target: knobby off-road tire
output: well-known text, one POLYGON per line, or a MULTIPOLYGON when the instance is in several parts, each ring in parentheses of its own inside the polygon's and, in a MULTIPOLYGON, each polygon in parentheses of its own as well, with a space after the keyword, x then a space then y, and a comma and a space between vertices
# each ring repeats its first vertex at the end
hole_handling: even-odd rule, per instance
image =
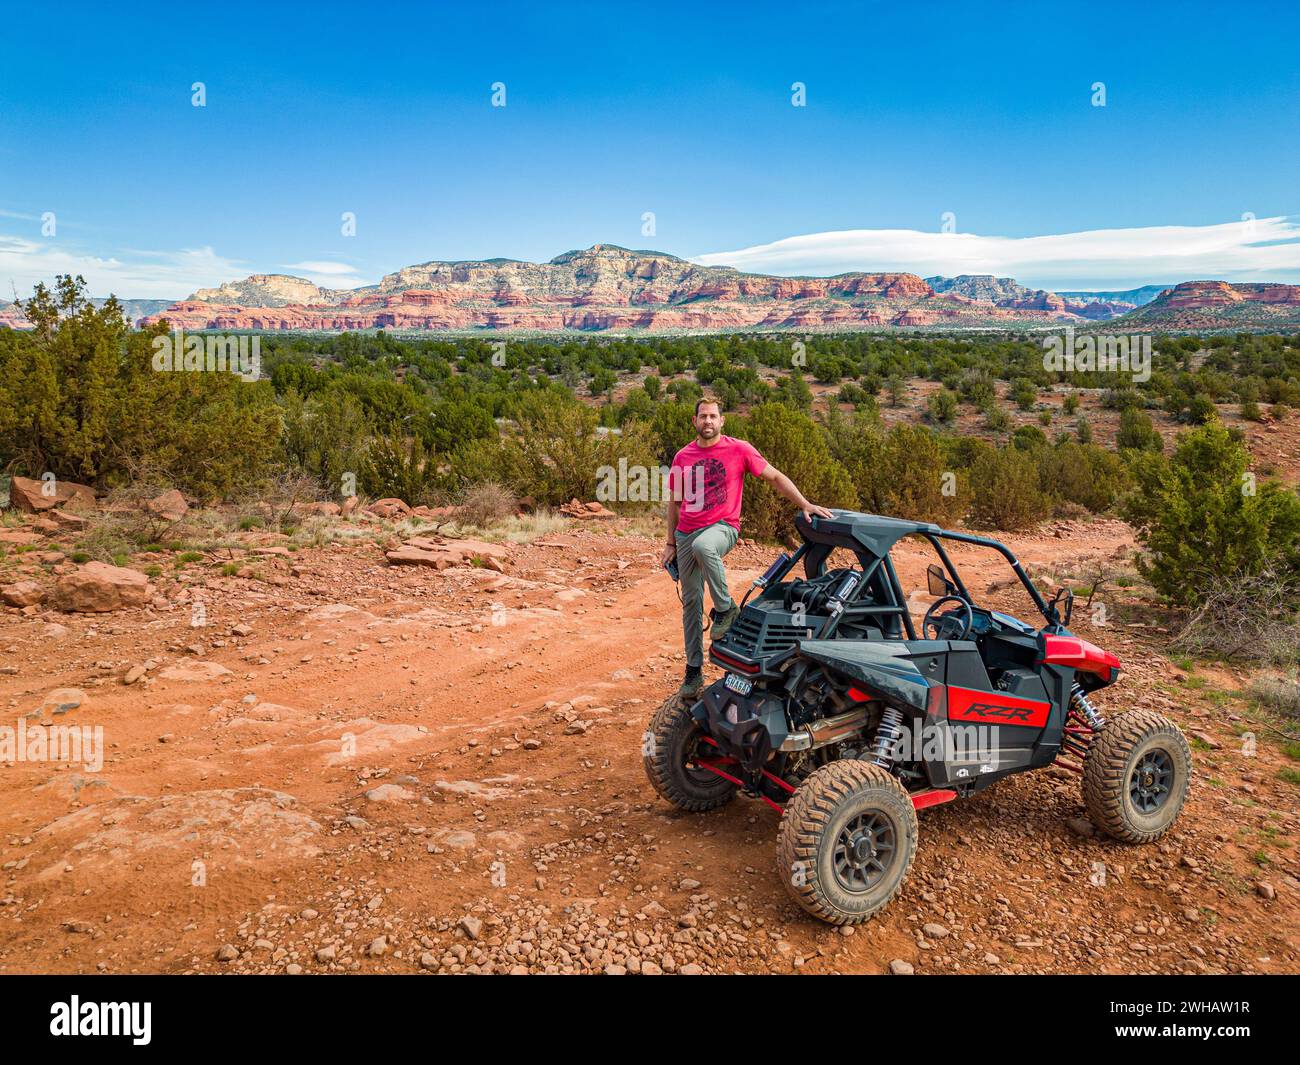
POLYGON ((813 916, 832 924, 855 924, 867 920, 885 906, 897 893, 912 863, 917 843, 918 828, 915 810, 903 786, 883 768, 862 761, 837 760, 815 770, 787 803, 779 829, 777 850, 778 870, 794 900, 813 916))
POLYGON ((1096 827, 1117 840, 1133 843, 1148 843, 1162 836, 1178 817, 1189 791, 1192 766, 1190 748, 1176 724, 1154 711, 1140 709, 1122 713, 1109 720, 1086 753, 1082 788, 1088 817, 1096 827))
MULTIPOLYGON (((704 733, 689 711, 690 706, 677 696, 672 696, 661 705, 652 717, 643 741, 643 763, 648 780, 660 796, 681 809, 691 812, 703 812, 721 807, 733 799, 737 789, 736 785, 706 769, 688 767, 687 763, 694 759, 704 733)), ((713 748, 703 745, 702 752, 706 754, 713 748)))

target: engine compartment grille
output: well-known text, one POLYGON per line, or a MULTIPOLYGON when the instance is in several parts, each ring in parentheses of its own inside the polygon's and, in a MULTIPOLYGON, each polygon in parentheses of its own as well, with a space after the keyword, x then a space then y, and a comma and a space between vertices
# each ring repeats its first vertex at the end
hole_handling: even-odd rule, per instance
POLYGON ((720 650, 728 650, 752 658, 761 657, 790 649, 801 639, 807 638, 809 628, 816 630, 820 623, 809 618, 803 626, 798 627, 791 623, 791 616, 786 611, 766 611, 747 606, 718 645, 720 650))

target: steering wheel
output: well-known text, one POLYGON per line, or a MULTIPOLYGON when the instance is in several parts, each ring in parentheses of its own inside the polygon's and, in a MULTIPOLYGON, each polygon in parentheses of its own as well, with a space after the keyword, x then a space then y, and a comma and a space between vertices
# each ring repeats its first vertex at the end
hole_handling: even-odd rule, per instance
POLYGON ((936 600, 927 611, 923 620, 922 632, 927 638, 937 640, 963 640, 969 636, 974 626, 974 616, 971 604, 960 596, 948 595, 936 600), (960 608, 940 617, 934 617, 939 608, 950 602, 958 604, 960 608), (930 628, 934 628, 934 636, 930 635, 930 628))

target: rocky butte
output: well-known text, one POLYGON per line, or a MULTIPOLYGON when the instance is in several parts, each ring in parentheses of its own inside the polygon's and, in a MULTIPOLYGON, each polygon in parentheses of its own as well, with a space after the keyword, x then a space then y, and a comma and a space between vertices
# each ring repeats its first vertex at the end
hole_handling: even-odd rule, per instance
POLYGON ((302 279, 281 275, 260 275, 198 292, 167 310, 141 319, 144 325, 164 319, 182 329, 333 331, 375 329, 394 331, 651 331, 818 330, 903 327, 989 328, 1048 325, 1111 317, 1110 308, 1069 303, 1052 293, 1026 289, 1005 278, 986 286, 975 278, 947 293, 911 273, 849 273, 828 277, 782 277, 745 273, 726 267, 701 266, 668 254, 599 244, 585 250, 565 253, 544 264, 505 259, 423 263, 386 275, 379 284, 351 290, 322 289, 302 279), (999 296, 998 300, 967 297, 965 291, 999 296))

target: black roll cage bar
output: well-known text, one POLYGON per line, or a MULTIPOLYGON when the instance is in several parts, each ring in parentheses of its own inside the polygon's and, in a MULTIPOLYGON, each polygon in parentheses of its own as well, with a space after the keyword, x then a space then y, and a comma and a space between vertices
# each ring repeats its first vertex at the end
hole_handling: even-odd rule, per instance
MULTIPOLYGON (((792 555, 784 552, 754 584, 741 602, 742 607, 755 588, 765 588, 775 582, 780 582, 797 562, 804 560, 806 573, 811 579, 821 575, 827 558, 834 547, 841 546, 853 552, 863 567, 861 578, 851 589, 843 600, 835 599, 836 605, 816 638, 823 639, 831 637, 844 617, 880 616, 899 616, 910 640, 917 638, 901 584, 889 553, 896 539, 883 554, 877 555, 866 550, 861 544, 814 542, 805 539, 792 555), (868 589, 877 570, 884 568, 886 589, 893 600, 892 604, 854 606, 855 602, 868 589)), ((995 550, 1007 560, 1049 627, 1062 628, 1062 622, 1058 611, 1043 598, 1016 557, 1004 544, 992 539, 971 534, 942 530, 931 526, 903 534, 921 536, 931 544, 962 599, 973 605, 973 601, 952 560, 940 541, 944 539, 995 550)))

